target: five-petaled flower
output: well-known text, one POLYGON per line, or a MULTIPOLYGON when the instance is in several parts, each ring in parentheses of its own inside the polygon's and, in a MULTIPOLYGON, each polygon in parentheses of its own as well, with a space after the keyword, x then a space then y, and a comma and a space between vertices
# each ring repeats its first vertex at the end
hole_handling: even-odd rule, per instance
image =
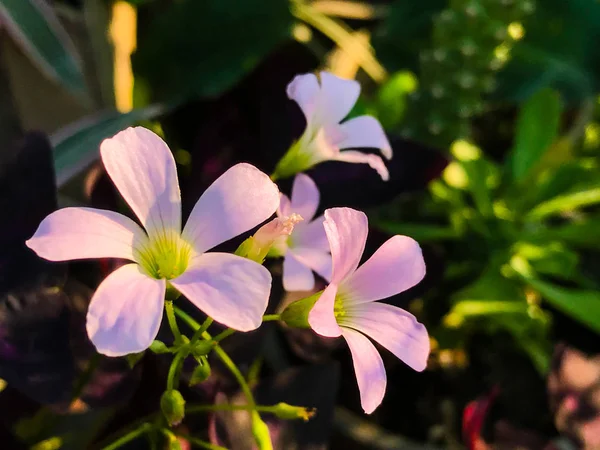
POLYGON ((385 158, 392 159, 392 149, 380 123, 374 117, 365 116, 356 117, 340 123, 351 111, 360 94, 360 84, 354 80, 343 79, 326 72, 320 72, 320 81, 315 74, 310 73, 296 76, 287 87, 287 95, 299 105, 306 119, 306 128, 300 139, 295 142, 276 167, 273 178, 283 178, 304 171, 321 162, 331 160, 353 163, 367 163, 385 180, 389 179, 389 173, 383 161, 379 156, 346 149, 367 148, 379 149, 385 158))
POLYGON ((308 321, 312 329, 322 336, 331 337, 343 336, 347 342, 351 352, 363 409, 368 413, 373 412, 383 399, 386 387, 386 374, 382 359, 375 347, 366 336, 371 338, 386 348, 412 368, 418 371, 425 370, 430 349, 428 334, 424 326, 411 314, 398 307, 376 302, 404 291, 417 284, 425 275, 425 266, 420 247, 413 239, 405 236, 394 236, 384 243, 361 267, 357 268, 364 250, 368 229, 368 221, 364 213, 348 208, 334 208, 325 211, 324 227, 330 244, 333 261, 333 270, 331 282, 318 299, 308 315, 308 321))
POLYGON ((283 271, 283 286, 286 291, 307 291, 314 288, 315 280, 313 270, 328 281, 331 276, 331 256, 329 250, 329 245, 323 224, 324 216, 312 220, 318 208, 320 196, 318 188, 312 179, 304 174, 298 174, 294 180, 291 196, 291 200, 282 193, 279 208, 277 212, 278 216, 283 217, 293 214, 298 214, 304 218, 303 222, 297 224, 289 237, 280 240, 271 253, 275 256, 284 256, 283 271))
POLYGON ((149 130, 139 127, 130 128, 103 142, 100 149, 102 160, 110 177, 143 226, 145 231, 131 219, 115 212, 81 207, 60 209, 45 218, 27 245, 43 258, 55 261, 111 257, 127 259, 134 262, 118 268, 101 283, 92 298, 87 315, 87 332, 98 351, 109 356, 118 356, 141 351, 149 346, 157 334, 161 321, 165 294, 168 287, 183 293, 192 303, 218 322, 237 330, 248 331, 259 327, 267 304, 271 286, 271 275, 267 269, 253 261, 231 254, 206 252, 216 246, 258 225, 274 213, 279 204, 279 191, 268 176, 249 164, 239 164, 229 169, 206 190, 194 207, 183 230, 181 226, 181 201, 175 162, 171 152, 163 140, 149 130))

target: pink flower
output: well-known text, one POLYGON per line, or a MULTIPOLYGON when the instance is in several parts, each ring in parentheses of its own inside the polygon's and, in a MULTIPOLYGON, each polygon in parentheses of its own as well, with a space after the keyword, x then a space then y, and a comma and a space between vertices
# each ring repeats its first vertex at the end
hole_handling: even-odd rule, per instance
POLYGON ((284 256, 283 271, 283 286, 286 291, 307 291, 314 288, 315 280, 313 270, 329 281, 331 274, 331 256, 329 250, 329 245, 323 224, 323 215, 313 220, 318 207, 320 196, 317 186, 311 178, 303 174, 297 174, 292 188, 291 199, 281 193, 280 207, 277 212, 278 216, 284 217, 295 213, 303 217, 304 221, 297 224, 289 238, 281 240, 276 247, 275 255, 284 256))
POLYGON ((150 345, 159 330, 166 289, 171 286, 184 294, 192 303, 218 322, 241 331, 250 331, 260 326, 270 293, 271 277, 267 269, 248 259, 225 253, 205 253, 210 249, 254 227, 269 217, 277 208, 279 201, 278 189, 265 174, 249 164, 238 164, 227 171, 208 188, 195 205, 182 232, 181 229, 181 201, 175 162, 167 145, 152 131, 140 127, 130 128, 103 142, 100 149, 102 160, 110 177, 145 229, 132 220, 115 212, 88 208, 67 208, 54 212, 44 219, 27 245, 43 258, 55 261, 111 257, 128 259, 134 263, 125 265, 111 273, 100 285, 91 299, 87 316, 87 333, 99 352, 113 357, 142 351, 150 345))
POLYGON ((379 122, 372 116, 360 116, 340 123, 350 112, 359 97, 360 87, 358 82, 341 78, 326 72, 320 72, 320 81, 313 73, 297 75, 287 87, 287 96, 298 104, 305 116, 307 124, 304 134, 292 147, 280 162, 275 171, 274 177, 286 177, 305 170, 323 161, 332 160, 354 163, 367 163, 385 180, 389 180, 389 173, 383 161, 379 156, 350 150, 340 151, 341 150, 357 148, 378 148, 386 159, 392 159, 392 150, 388 140, 379 122))
POLYGON ((331 337, 343 336, 347 342, 351 352, 359 388, 362 406, 366 413, 372 413, 383 399, 386 387, 386 372, 380 355, 367 336, 379 343, 416 371, 425 370, 430 348, 429 338, 425 327, 416 320, 414 316, 400 308, 391 305, 375 302, 404 291, 417 284, 425 275, 425 265, 419 245, 409 237, 396 235, 383 244, 361 267, 357 268, 364 250, 368 229, 368 221, 364 213, 348 208, 334 208, 325 211, 324 227, 331 247, 333 262, 333 272, 331 282, 321 295, 307 317, 311 328, 322 336, 331 337))

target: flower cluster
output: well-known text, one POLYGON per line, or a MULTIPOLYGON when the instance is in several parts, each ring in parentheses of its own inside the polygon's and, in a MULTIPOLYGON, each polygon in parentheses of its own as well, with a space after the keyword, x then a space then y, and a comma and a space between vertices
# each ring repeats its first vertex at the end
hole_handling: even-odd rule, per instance
MULTIPOLYGON (((296 310, 298 317, 285 321, 292 325, 300 316, 321 337, 343 337, 350 347, 364 411, 370 413, 381 403, 387 383, 382 360, 370 337, 417 371, 425 368, 429 351, 427 330, 411 314, 395 306, 376 302, 415 286, 424 276, 425 266, 419 245, 407 236, 393 236, 359 268, 368 232, 366 214, 349 208, 332 208, 317 217, 320 195, 314 180, 302 172, 325 159, 369 164, 386 180, 389 175, 380 156, 341 149, 369 147, 378 148, 388 160, 393 152, 378 120, 364 115, 339 124, 351 111, 360 91, 358 83, 321 72, 319 80, 314 74, 299 75, 288 85, 288 96, 300 106, 307 120, 305 133, 295 142, 270 177, 250 164, 236 164, 219 177, 200 197, 182 228, 181 203, 175 160, 163 139, 145 128, 129 128, 102 142, 100 152, 106 171, 139 221, 111 211, 80 207, 63 208, 47 216, 26 244, 41 257, 54 261, 94 258, 119 258, 131 261, 112 272, 98 287, 91 300, 87 315, 87 333, 99 352, 112 357, 141 352, 152 346, 162 321, 164 304, 182 295, 216 322, 238 331, 250 331, 260 327, 270 297, 272 277, 262 264, 265 258, 283 257, 283 286, 288 291, 315 291, 315 273, 329 283, 326 289, 293 305, 282 316, 290 317, 296 310), (220 244, 254 228, 266 222, 254 235, 243 242, 234 254, 210 251, 220 244), (290 198, 280 193, 273 179, 295 175, 290 198)), ((151 347, 171 351, 159 343, 151 347)), ((191 353, 201 358, 197 345, 191 353)))

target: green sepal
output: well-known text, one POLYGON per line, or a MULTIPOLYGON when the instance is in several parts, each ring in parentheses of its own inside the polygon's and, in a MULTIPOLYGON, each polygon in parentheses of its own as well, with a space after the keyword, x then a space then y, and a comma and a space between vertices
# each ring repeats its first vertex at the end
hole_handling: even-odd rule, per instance
POLYGON ((287 306, 287 307, 281 314, 281 320, 291 327, 298 328, 310 328, 310 325, 308 321, 308 316, 315 303, 320 297, 323 291, 320 291, 310 296, 294 302, 287 306))
POLYGON ((166 344, 165 345, 162 341, 156 340, 154 340, 148 349, 154 353, 159 354, 169 353, 170 351, 166 344))
POLYGON ((205 356, 213 350, 216 344, 213 340, 200 340, 195 343, 191 349, 192 354, 197 357, 205 356))
POLYGON ((133 353, 126 355, 126 357, 128 364, 131 369, 143 358, 144 354, 143 350, 142 352, 137 353, 133 353))
POLYGON ((273 174, 271 176, 272 180, 287 178, 301 172, 304 172, 312 166, 309 155, 301 151, 303 150, 300 145, 300 140, 293 143, 289 149, 278 163, 273 174))
POLYGON ((258 263, 262 265, 271 247, 271 245, 265 248, 261 247, 256 243, 256 239, 252 236, 243 241, 240 245, 236 250, 234 254, 251 260, 258 263))

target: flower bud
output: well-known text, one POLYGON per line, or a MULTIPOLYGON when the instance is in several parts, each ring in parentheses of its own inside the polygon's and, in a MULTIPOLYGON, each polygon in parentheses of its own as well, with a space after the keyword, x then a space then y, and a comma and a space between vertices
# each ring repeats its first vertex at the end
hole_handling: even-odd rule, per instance
POLYGON ((167 346, 163 342, 158 340, 154 340, 148 349, 154 353, 159 354, 169 353, 169 350, 167 346))
POLYGON ((306 422, 313 417, 316 413, 316 409, 290 405, 286 403, 281 402, 275 405, 275 409, 273 412, 277 417, 286 420, 292 420, 301 419, 306 422))
POLYGON ((211 373, 211 369, 209 364, 206 358, 201 358, 202 363, 197 366, 194 370, 191 376, 189 383, 190 386, 200 383, 204 381, 209 377, 211 373))
POLYGON ((241 256, 262 264, 267 255, 274 245, 281 239, 286 239, 293 231, 295 224, 303 220, 301 216, 297 214, 291 214, 289 217, 275 218, 263 226, 252 236, 244 241, 238 248, 234 254, 241 256))
POLYGON ((162 396, 160 402, 162 412, 170 426, 178 425, 183 419, 185 415, 185 400, 179 391, 175 390, 166 390, 162 396))
POLYGON ((287 307, 281 314, 280 319, 288 325, 297 328, 310 328, 308 321, 308 316, 312 308, 323 292, 322 290, 306 298, 290 303, 287 307))

